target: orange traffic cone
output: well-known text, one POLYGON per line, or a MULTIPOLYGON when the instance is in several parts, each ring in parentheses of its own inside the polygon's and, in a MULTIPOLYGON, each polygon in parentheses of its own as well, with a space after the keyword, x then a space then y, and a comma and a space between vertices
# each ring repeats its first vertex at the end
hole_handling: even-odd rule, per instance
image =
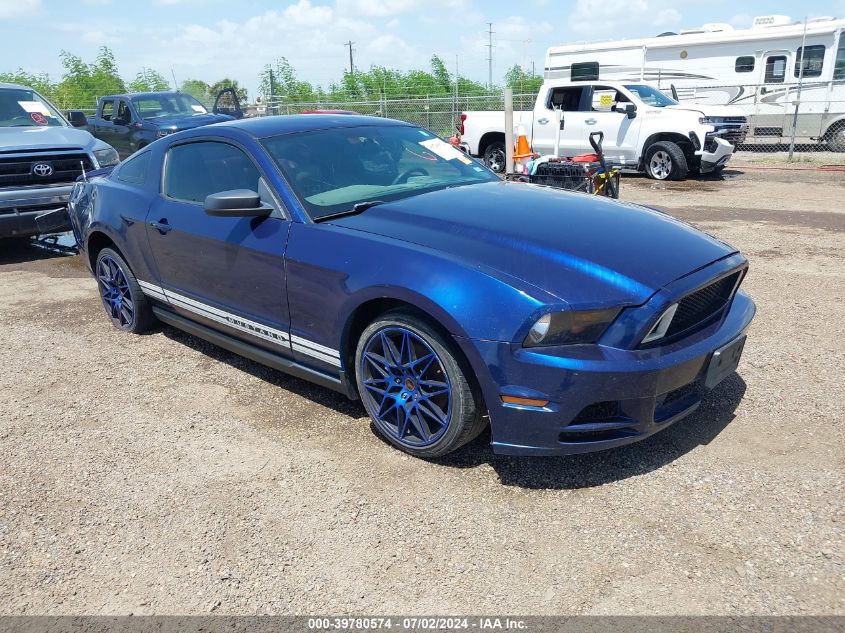
POLYGON ((520 124, 518 127, 517 136, 518 136, 514 155, 514 160, 520 160, 525 158, 529 158, 535 156, 528 141, 524 125, 520 124))

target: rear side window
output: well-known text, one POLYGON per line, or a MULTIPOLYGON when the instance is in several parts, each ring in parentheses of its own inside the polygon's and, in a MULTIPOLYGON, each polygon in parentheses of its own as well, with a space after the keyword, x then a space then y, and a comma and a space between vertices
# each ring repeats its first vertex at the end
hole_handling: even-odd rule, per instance
POLYGON ((123 162, 117 172, 116 177, 119 181, 134 184, 143 184, 146 180, 151 153, 145 152, 134 156, 123 162))
POLYGON ((599 80, 599 62, 584 62, 582 63, 573 63, 571 66, 571 78, 573 81, 586 80, 599 80))
POLYGON ((839 43, 837 51, 833 76, 833 80, 845 79, 845 32, 841 32, 839 36, 839 43))
POLYGON ((797 79, 799 76, 808 77, 818 77, 822 74, 822 70, 825 50, 825 45, 814 45, 810 46, 802 47, 797 48, 794 75, 797 79), (803 75, 800 71, 803 65, 803 75))
POLYGON ((102 103, 101 115, 100 115, 103 120, 110 121, 114 112, 114 100, 107 100, 102 103))
POLYGON ((741 56, 736 59, 735 66, 735 72, 739 73, 743 73, 752 72, 755 67, 755 58, 752 56, 741 56))
POLYGON ((783 83, 785 78, 787 60, 786 56, 781 55, 777 56, 771 56, 766 59, 766 68, 764 81, 767 83, 783 83))
POLYGON ((203 203, 208 195, 235 189, 247 189, 258 192, 260 175, 250 158, 240 149, 227 143, 210 141, 203 141, 171 147, 166 158, 163 188, 164 194, 171 198, 188 202, 203 203))
POLYGON ((584 88, 580 87, 570 87, 566 88, 555 88, 550 91, 549 99, 547 105, 548 109, 555 109, 559 108, 566 112, 574 112, 580 110, 581 99, 584 88))

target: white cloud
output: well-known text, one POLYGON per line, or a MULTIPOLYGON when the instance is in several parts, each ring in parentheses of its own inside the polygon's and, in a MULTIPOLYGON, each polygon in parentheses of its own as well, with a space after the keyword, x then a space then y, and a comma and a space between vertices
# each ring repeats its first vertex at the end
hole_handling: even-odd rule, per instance
POLYGON ((0 20, 12 19, 28 17, 41 11, 42 5, 41 0, 0 0, 0 20))
POLYGON ((578 0, 575 7, 568 20, 569 28, 575 33, 584 35, 591 39, 605 39, 622 35, 636 37, 637 30, 642 37, 656 35, 662 31, 680 27, 682 17, 678 7, 684 3, 677 0, 628 0, 623 7, 615 7, 619 10, 608 10, 608 3, 603 0, 578 0))
POLYGON ((101 30, 89 30, 82 33, 80 39, 84 42, 98 46, 109 46, 122 42, 121 38, 108 34, 101 30))
POLYGON ((446 12, 463 8, 469 4, 469 0, 337 0, 337 10, 343 14, 358 15, 369 17, 387 17, 424 9, 430 9, 446 12))

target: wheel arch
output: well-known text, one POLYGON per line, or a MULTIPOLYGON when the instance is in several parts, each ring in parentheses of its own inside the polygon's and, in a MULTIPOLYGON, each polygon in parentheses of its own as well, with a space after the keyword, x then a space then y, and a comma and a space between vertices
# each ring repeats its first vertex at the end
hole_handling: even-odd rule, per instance
POLYGON ((648 136, 643 145, 639 162, 639 168, 644 170, 646 160, 646 156, 650 147, 658 142, 665 141, 672 142, 678 145, 684 153, 690 168, 695 162, 695 150, 689 137, 677 132, 658 132, 648 136))
POLYGON ((393 296, 386 295, 383 288, 380 296, 362 296, 349 313, 342 328, 340 354, 350 384, 354 386, 356 373, 355 354, 360 337, 366 327, 380 316, 395 310, 407 311, 435 328, 446 340, 454 342, 453 348, 458 362, 462 364, 473 386, 483 401, 483 390, 480 383, 480 376, 484 365, 480 356, 473 353, 471 345, 462 345, 455 337, 469 340, 467 334, 454 318, 434 302, 423 296, 407 296, 407 292, 400 298, 396 292, 393 296))
POLYGON ((90 231, 86 240, 86 253, 90 269, 94 272, 99 253, 105 248, 110 248, 116 251, 125 261, 126 259, 123 253, 116 243, 114 239, 104 231, 100 229, 94 229, 90 231))
POLYGON ((505 132, 491 131, 483 134, 479 142, 478 153, 479 156, 483 156, 488 147, 495 142, 505 142, 505 132))

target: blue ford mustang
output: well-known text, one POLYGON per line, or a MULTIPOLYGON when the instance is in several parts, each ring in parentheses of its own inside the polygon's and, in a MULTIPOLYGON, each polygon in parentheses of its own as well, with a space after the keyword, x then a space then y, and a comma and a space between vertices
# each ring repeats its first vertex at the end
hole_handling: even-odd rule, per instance
POLYGON ((162 321, 265 364, 361 399, 378 432, 398 448, 422 457, 440 456, 470 441, 490 423, 494 450, 503 454, 560 455, 609 448, 645 438, 694 411, 703 394, 735 370, 755 308, 750 298, 738 289, 748 263, 734 248, 656 210, 520 183, 508 183, 424 129, 396 121, 355 116, 315 115, 236 121, 178 133, 155 142, 111 171, 76 184, 69 206, 74 232, 95 276, 107 315, 122 330, 139 333, 162 321))

